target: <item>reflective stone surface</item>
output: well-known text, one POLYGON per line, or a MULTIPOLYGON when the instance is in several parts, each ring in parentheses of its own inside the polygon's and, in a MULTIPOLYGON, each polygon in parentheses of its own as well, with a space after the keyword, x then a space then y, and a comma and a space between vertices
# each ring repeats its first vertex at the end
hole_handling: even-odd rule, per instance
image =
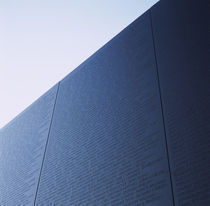
POLYGON ((61 82, 46 156, 46 161, 44 165, 37 200, 37 205, 142 205, 170 206, 172 203, 164 136, 157 79, 149 13, 147 12, 89 59, 61 82))
POLYGON ((210 201, 210 120, 210 82, 209 39, 209 11, 208 2, 204 0, 200 2, 190 1, 177 1, 163 0, 152 9, 152 16, 159 72, 166 127, 166 132, 169 145, 169 152, 172 174, 175 201, 176 205, 185 206, 200 206, 209 205, 210 201))
POLYGON ((208 32, 209 15, 207 1, 196 3, 188 0, 184 1, 161 0, 158 4, 144 14, 120 33, 49 91, 0 131, 0 205, 5 206, 28 205, 46 206, 50 205, 93 206, 188 206, 207 206, 210 201, 210 167, 209 163, 210 155, 210 106, 210 82, 208 32))
POLYGON ((0 131, 0 206, 34 205, 34 200, 43 157, 50 124, 51 121, 53 108, 55 100, 55 96, 57 91, 57 85, 49 91, 18 116, 0 131))

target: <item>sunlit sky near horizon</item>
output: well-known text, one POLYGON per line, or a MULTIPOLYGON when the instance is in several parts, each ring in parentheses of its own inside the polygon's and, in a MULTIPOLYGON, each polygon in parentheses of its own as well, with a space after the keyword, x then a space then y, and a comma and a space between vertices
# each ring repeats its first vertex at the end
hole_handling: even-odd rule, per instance
POLYGON ((11 120, 45 92, 74 69, 97 50, 159 0, 119 0, 115 1, 111 0, 102 1, 92 0, 85 1, 79 0, 0 0, 0 105, 0 128, 11 120))

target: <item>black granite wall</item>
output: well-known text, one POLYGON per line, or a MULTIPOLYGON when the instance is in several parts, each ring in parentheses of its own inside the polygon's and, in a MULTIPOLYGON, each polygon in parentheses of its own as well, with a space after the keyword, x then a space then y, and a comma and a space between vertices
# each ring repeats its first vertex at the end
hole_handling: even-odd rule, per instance
POLYGON ((172 174, 172 181, 176 205, 185 206, 206 206, 210 204, 210 105, 210 54, 209 11, 209 2, 205 1, 179 1, 163 0, 151 9, 157 60, 157 65, 159 73, 163 107, 165 120, 166 131, 172 174))
POLYGON ((147 12, 105 46, 73 73, 61 81, 47 151, 37 198, 37 205, 152 205, 162 205, 163 201, 167 205, 172 205, 169 175, 169 169, 167 164, 166 147, 165 143, 156 70, 149 12, 147 12))
POLYGON ((49 91, 13 120, 6 126, 0 130, 0 206, 7 206, 33 205, 37 188, 38 181, 44 153, 52 115, 57 89, 57 85, 49 91))
POLYGON ((49 91, 0 131, 0 206, 33 205, 46 206, 50 205, 93 206, 107 205, 144 206, 207 206, 210 201, 210 184, 209 180, 210 168, 209 159, 210 155, 210 111, 209 107, 210 97, 209 81, 210 77, 208 34, 209 20, 207 0, 202 2, 162 0, 125 29, 49 91))

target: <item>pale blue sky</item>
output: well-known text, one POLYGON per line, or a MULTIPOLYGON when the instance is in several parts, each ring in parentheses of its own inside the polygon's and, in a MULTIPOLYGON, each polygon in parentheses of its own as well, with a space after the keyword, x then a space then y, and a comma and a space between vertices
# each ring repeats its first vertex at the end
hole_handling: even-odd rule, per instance
POLYGON ((0 128, 12 119, 51 87, 65 76, 129 24, 154 4, 158 0, 106 0, 102 1, 98 0, 18 0, 0 0, 0 102, 0 128))

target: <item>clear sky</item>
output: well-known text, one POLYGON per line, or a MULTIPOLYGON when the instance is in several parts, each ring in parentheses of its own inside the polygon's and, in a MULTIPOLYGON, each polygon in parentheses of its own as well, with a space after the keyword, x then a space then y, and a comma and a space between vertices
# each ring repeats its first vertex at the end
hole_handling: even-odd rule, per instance
POLYGON ((7 123, 56 83, 74 69, 87 58, 154 4, 158 0, 60 0, 1 0, 0 3, 0 95, 0 128, 7 123))

